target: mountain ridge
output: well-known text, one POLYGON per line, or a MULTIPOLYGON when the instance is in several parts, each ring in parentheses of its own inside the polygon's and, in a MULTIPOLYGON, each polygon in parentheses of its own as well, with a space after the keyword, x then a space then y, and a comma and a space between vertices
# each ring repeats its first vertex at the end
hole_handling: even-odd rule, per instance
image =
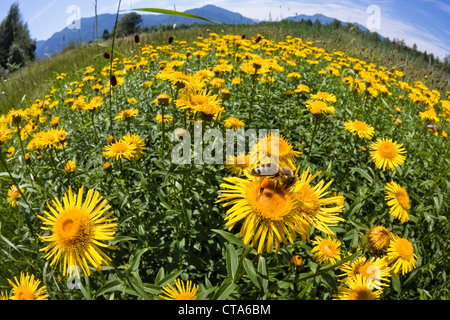
MULTIPOLYGON (((67 27, 60 31, 54 33, 51 37, 46 40, 39 40, 36 44, 36 53, 38 60, 61 51, 70 43, 83 43, 101 39, 104 30, 111 32, 114 26, 116 14, 105 13, 97 16, 97 33, 98 37, 96 37, 95 26, 95 17, 86 17, 80 19, 81 29, 70 29, 67 27)), ((209 19, 213 21, 225 24, 253 24, 261 21, 245 17, 239 13, 235 12, 213 5, 209 4, 199 8, 195 8, 184 11, 185 13, 189 13, 209 19)), ((182 24, 189 25, 196 23, 210 23, 202 20, 164 14, 142 14, 140 13, 143 21, 141 25, 148 27, 164 25, 182 24)), ((322 24, 329 24, 336 19, 321 15, 323 14, 307 15, 303 14, 285 18, 282 20, 289 20, 298 21, 310 19, 313 22, 318 19, 322 24)), ((360 27, 363 31, 367 30, 365 27, 356 23, 351 23, 360 27)), ((125 14, 119 14, 119 19, 125 14)), ((346 23, 341 21, 345 25, 346 23)))

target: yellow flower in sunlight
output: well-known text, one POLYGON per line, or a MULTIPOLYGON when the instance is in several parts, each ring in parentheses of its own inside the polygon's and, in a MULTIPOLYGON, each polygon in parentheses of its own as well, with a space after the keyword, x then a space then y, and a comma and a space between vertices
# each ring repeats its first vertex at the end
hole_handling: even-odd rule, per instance
POLYGON ((42 281, 35 279, 34 274, 30 276, 27 271, 26 276, 22 271, 20 275, 20 280, 17 279, 17 277, 14 277, 15 283, 9 279, 7 280, 13 288, 12 291, 12 296, 9 298, 12 300, 48 300, 47 290, 46 286, 39 287, 42 281))
POLYGON ((388 170, 395 170, 396 167, 402 165, 406 158, 403 154, 407 152, 402 146, 404 145, 392 141, 392 139, 380 138, 375 142, 371 143, 370 147, 370 154, 376 166, 384 171, 387 167, 388 170))
POLYGON ((329 264, 334 265, 340 258, 340 249, 341 243, 339 240, 330 237, 324 238, 316 236, 312 243, 314 246, 311 252, 313 255, 313 259, 320 264, 329 264))
POLYGON ((359 138, 372 139, 374 132, 375 131, 373 127, 362 121, 357 120, 353 121, 349 120, 344 123, 344 129, 357 135, 358 135, 359 138))
POLYGON ((392 266, 392 271, 395 273, 399 273, 401 269, 402 275, 408 273, 414 269, 417 261, 417 257, 414 253, 414 248, 412 244, 409 240, 393 235, 387 253, 387 257, 389 262, 392 266))
POLYGON ((176 289, 169 284, 161 289, 162 295, 158 295, 162 298, 166 300, 196 300, 196 297, 199 287, 198 285, 194 285, 190 280, 185 284, 183 280, 179 279, 175 280, 176 289))
POLYGON ((386 184, 385 189, 386 189, 385 193, 386 193, 385 199, 389 207, 389 212, 395 217, 393 218, 399 219, 401 223, 405 223, 405 222, 409 221, 409 217, 410 201, 407 191, 398 184, 392 181, 386 184))
POLYGON ((46 247, 39 250, 46 252, 45 259, 52 259, 50 265, 54 266, 59 264, 63 271, 63 275, 76 273, 75 274, 80 277, 79 270, 73 266, 79 267, 83 274, 90 275, 89 265, 100 271, 102 266, 107 266, 111 260, 100 248, 115 249, 115 248, 104 243, 106 241, 114 240, 114 235, 116 231, 117 222, 117 218, 111 218, 113 212, 107 212, 111 207, 106 200, 101 197, 98 191, 90 188, 83 203, 83 193, 84 187, 80 188, 78 194, 73 194, 70 185, 68 192, 64 194, 62 204, 57 197, 52 201, 52 205, 46 203, 50 213, 44 210, 44 216, 37 215, 43 222, 42 230, 51 232, 49 235, 39 236, 43 242, 50 242, 46 247))

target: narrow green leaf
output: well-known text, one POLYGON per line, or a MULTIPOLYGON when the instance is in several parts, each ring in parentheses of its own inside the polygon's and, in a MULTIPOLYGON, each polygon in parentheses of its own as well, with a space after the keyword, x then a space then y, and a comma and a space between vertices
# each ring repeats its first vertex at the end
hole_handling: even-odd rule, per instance
POLYGON ((145 300, 151 300, 152 297, 148 295, 143 286, 134 278, 129 278, 128 281, 134 290, 139 296, 140 297, 145 300))
POLYGON ((171 10, 156 8, 135 8, 137 9, 132 9, 130 10, 137 11, 144 11, 149 12, 166 14, 184 17, 189 18, 198 19, 206 21, 217 24, 221 24, 219 23, 214 21, 203 17, 188 13, 171 10))
POLYGON ((243 266, 245 270, 247 275, 250 279, 254 285, 260 289, 260 284, 258 280, 257 274, 252 262, 249 259, 245 258, 244 258, 243 262, 243 266))
POLYGON ((138 270, 141 258, 144 253, 151 249, 152 248, 145 248, 137 251, 134 255, 130 257, 130 261, 131 271, 133 272, 138 270))
POLYGON ((360 168, 356 167, 350 167, 351 173, 356 172, 357 172, 363 177, 368 180, 371 184, 373 183, 373 179, 368 172, 360 168))
POLYGON ((98 297, 109 292, 114 291, 121 291, 123 288, 122 282, 119 280, 117 279, 110 282, 109 282, 99 289, 96 293, 96 297, 98 297))
POLYGON ((401 293, 401 286, 400 277, 397 275, 395 275, 391 277, 392 283, 392 285, 394 289, 397 293, 401 293))
POLYGON ((236 245, 239 247, 243 247, 244 245, 242 240, 238 237, 228 232, 222 230, 216 229, 212 229, 212 231, 217 233, 221 235, 224 238, 231 243, 236 245))
POLYGON ((258 261, 258 265, 257 269, 259 277, 260 285, 261 283, 261 288, 265 291, 267 290, 268 284, 268 278, 267 271, 266 262, 264 257, 260 256, 258 261))
POLYGON ((165 276, 165 272, 163 267, 161 267, 158 272, 155 278, 155 283, 157 283, 161 281, 164 277, 165 276))
POLYGON ((183 273, 183 270, 178 270, 166 276, 158 281, 155 281, 155 284, 160 286, 164 286, 171 282, 183 273))
POLYGON ((236 250, 232 244, 227 244, 226 247, 226 264, 228 275, 230 278, 234 279, 238 265, 238 255, 236 250))
POLYGON ((222 283, 215 294, 212 299, 215 300, 224 300, 234 291, 237 286, 235 283, 233 283, 231 279, 227 278, 222 282, 222 283))

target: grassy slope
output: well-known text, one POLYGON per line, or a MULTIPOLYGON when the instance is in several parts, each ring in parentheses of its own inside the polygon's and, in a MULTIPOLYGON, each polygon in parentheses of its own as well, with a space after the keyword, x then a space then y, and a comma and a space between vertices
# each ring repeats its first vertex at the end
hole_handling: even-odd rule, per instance
MULTIPOLYGON (((400 47, 365 36, 356 30, 320 25, 309 25, 287 21, 282 22, 268 22, 255 25, 218 25, 208 26, 212 32, 234 34, 245 34, 249 36, 260 34, 266 38, 276 41, 281 41, 288 35, 299 37, 307 41, 314 41, 315 46, 322 47, 328 51, 341 50, 351 56, 389 68, 394 67, 405 72, 405 80, 410 81, 422 80, 430 89, 436 89, 443 93, 450 90, 450 74, 442 65, 426 61, 416 52, 412 52, 400 47)), ((51 89, 52 82, 59 73, 66 73, 70 76, 88 66, 103 62, 103 54, 111 46, 111 41, 77 45, 51 57, 33 63, 15 73, 8 79, 0 83, 0 111, 5 114, 12 108, 26 107, 36 99, 42 99, 51 89)), ((141 42, 145 44, 152 42, 156 45, 165 44, 170 35, 176 39, 190 41, 196 40, 197 36, 206 34, 206 26, 198 25, 188 29, 167 31, 159 31, 141 35, 141 42)), ((117 40, 117 51, 127 56, 133 56, 135 48, 132 37, 117 40)))

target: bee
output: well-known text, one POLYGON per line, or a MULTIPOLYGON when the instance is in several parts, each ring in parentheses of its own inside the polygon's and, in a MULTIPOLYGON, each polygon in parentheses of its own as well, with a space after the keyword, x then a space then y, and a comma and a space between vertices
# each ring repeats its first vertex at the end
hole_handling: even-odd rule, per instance
POLYGON ((435 133, 439 131, 440 129, 440 127, 436 125, 432 124, 427 125, 427 128, 433 133, 435 133))
POLYGON ((264 188, 271 187, 275 189, 281 186, 285 190, 293 186, 297 180, 297 178, 294 173, 289 167, 285 166, 281 167, 281 168, 274 164, 270 163, 271 164, 263 164, 258 166, 253 169, 251 173, 252 175, 261 177, 266 176, 267 178, 262 181, 261 186, 260 193, 264 192, 264 188))

